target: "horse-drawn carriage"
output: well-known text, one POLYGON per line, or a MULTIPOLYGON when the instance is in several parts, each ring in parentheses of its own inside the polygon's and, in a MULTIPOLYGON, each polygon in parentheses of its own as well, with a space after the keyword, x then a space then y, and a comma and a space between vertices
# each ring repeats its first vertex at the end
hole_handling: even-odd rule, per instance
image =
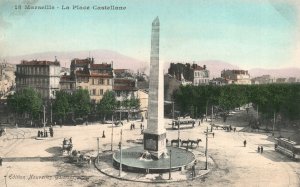
POLYGON ((68 156, 72 150, 73 146, 71 139, 68 140, 64 139, 63 142, 62 149, 62 153, 67 152, 68 156))

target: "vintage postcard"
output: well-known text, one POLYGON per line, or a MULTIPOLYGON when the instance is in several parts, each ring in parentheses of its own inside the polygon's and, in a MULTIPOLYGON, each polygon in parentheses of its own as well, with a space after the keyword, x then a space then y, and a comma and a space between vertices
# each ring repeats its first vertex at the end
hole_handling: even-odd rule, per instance
POLYGON ((259 186, 300 187, 300 1, 296 0, 123 0, 0 0, 0 186, 8 187, 63 186, 217 186, 259 186))

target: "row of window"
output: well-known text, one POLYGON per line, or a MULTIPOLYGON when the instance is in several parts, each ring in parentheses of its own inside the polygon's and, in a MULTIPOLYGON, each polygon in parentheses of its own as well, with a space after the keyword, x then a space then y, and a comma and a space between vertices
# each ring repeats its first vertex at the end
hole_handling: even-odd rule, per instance
POLYGON ((22 67, 17 66, 17 72, 22 74, 33 75, 42 75, 49 74, 49 67, 47 66, 43 67, 39 67, 25 66, 20 66, 22 67))
MULTIPOLYGON (((111 85, 111 80, 109 79, 93 78, 91 78, 91 84, 94 85, 111 85)), ((78 77, 77 80, 77 82, 81 83, 82 82, 88 83, 89 81, 89 77, 78 77)))
POLYGON ((195 79, 194 81, 196 82, 194 83, 195 85, 202 84, 208 84, 209 83, 209 79, 195 79))
POLYGON ((89 94, 93 96, 97 96, 101 95, 101 97, 104 93, 104 90, 103 89, 99 89, 99 92, 97 89, 93 89, 88 91, 91 93, 89 94))
POLYGON ((48 85, 49 83, 49 78, 39 78, 29 77, 27 78, 18 78, 17 80, 17 84, 20 83, 18 84, 22 84, 37 85, 35 84, 39 85, 40 84, 44 85, 44 84, 48 85))

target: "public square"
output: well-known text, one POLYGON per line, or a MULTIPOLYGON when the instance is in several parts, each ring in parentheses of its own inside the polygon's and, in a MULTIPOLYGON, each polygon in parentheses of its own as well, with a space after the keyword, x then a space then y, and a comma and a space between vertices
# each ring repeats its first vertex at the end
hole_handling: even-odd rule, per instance
MULTIPOLYGON (((24 128, 7 128, 6 134, 0 138, 0 153, 3 158, 3 164, 0 171, 0 186, 5 186, 5 175, 7 186, 102 186, 191 186, 278 186, 282 187, 291 186, 298 187, 300 184, 300 163, 292 160, 284 155, 274 151, 274 139, 270 133, 258 132, 250 132, 246 119, 247 115, 245 110, 242 110, 229 117, 224 125, 232 125, 232 127, 237 127, 237 131, 228 132, 223 130, 213 130, 214 136, 208 135, 208 153, 215 164, 209 166, 209 173, 194 179, 188 177, 185 181, 175 181, 163 183, 152 183, 156 180, 145 180, 145 182, 134 182, 135 178, 133 175, 132 181, 120 180, 102 173, 94 167, 94 163, 83 165, 77 165, 73 163, 68 163, 66 157, 62 155, 61 149, 63 139, 72 137, 74 149, 87 154, 93 157, 97 156, 97 138, 99 136, 100 154, 103 154, 111 149, 111 136, 112 130, 111 124, 106 124, 92 123, 74 126, 54 126, 54 137, 43 140, 36 140, 37 133, 38 129, 24 128), (257 153, 257 146, 264 146, 264 153, 257 153), (244 140, 247 140, 247 146, 242 145, 244 140), (106 138, 101 138, 104 130, 106 138)), ((120 132, 123 128, 123 143, 124 147, 131 147, 139 145, 132 142, 143 138, 140 128, 141 120, 135 121, 124 122, 124 126, 114 127, 113 150, 118 150, 118 144, 120 140, 120 132), (130 130, 130 124, 135 123, 135 129, 130 130)), ((205 136, 204 132, 210 125, 205 121, 198 127, 198 120, 194 128, 185 128, 180 130, 180 139, 185 140, 189 139, 191 140, 202 139, 202 142, 193 151, 200 152, 204 152, 205 148, 205 136)), ((167 140, 178 139, 178 130, 172 130, 170 127, 171 119, 165 119, 165 126, 167 129, 167 140)), ((205 164, 196 166, 198 169, 205 168, 205 164)), ((175 172, 171 174, 174 179, 179 172, 175 172)), ((213 123, 222 125, 221 119, 213 123)), ((143 123, 146 128, 146 119, 143 123)), ((118 170, 115 171, 117 177, 118 170)))

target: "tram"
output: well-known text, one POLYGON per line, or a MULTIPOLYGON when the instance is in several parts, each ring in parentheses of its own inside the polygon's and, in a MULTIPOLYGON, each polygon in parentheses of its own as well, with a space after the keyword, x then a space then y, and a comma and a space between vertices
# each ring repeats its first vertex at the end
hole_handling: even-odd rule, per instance
POLYGON ((195 119, 193 119, 189 117, 178 117, 177 120, 173 120, 171 125, 172 125, 173 130, 174 129, 179 127, 180 128, 184 125, 192 125, 193 128, 195 125, 195 119))
POLYGON ((290 157, 296 160, 300 161, 300 147, 299 143, 297 146, 297 143, 286 138, 276 138, 277 142, 277 144, 275 144, 275 150, 289 156, 290 157))

